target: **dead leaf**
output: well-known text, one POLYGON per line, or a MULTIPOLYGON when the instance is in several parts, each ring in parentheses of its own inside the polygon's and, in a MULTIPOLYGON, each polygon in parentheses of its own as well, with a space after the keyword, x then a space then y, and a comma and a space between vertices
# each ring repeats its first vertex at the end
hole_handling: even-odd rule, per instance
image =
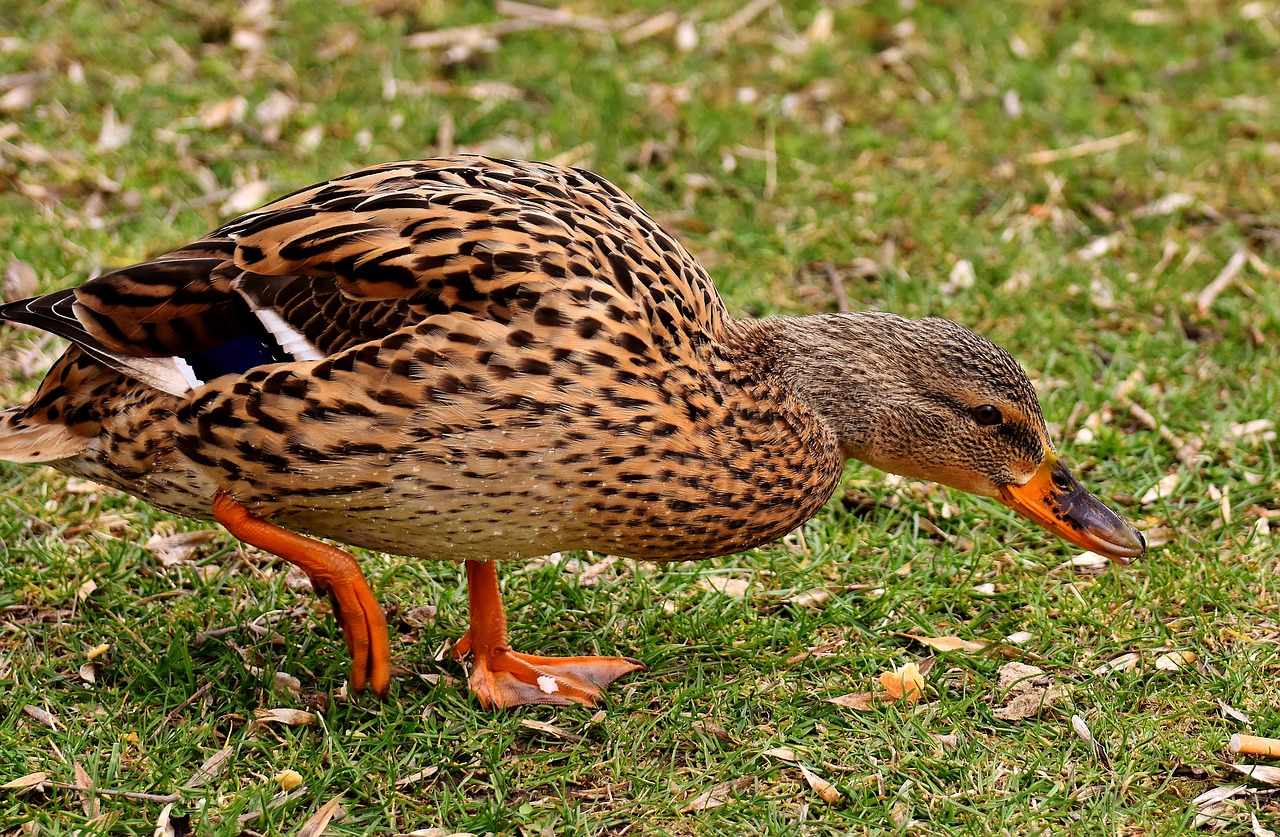
POLYGON ((1104 556, 1090 551, 1086 551, 1072 557, 1067 564, 1075 570, 1088 575, 1099 575, 1107 571, 1111 565, 1111 560, 1104 556))
POLYGON ((1000 668, 997 687, 1008 694, 1008 702, 1003 706, 992 709, 993 713, 999 719, 1011 721, 1021 720, 1038 715, 1045 708, 1055 705, 1066 696, 1066 690, 1052 684, 1052 680, 1044 671, 1035 666, 1011 661, 1000 668))
POLYGON ((679 14, 673 10, 667 10, 638 23, 623 31, 619 37, 620 42, 627 46, 630 46, 674 28, 679 20, 679 14))
POLYGON ((55 717, 49 712, 39 707, 28 704, 23 707, 24 714, 36 721, 48 727, 53 730, 57 731, 59 727, 55 717))
POLYGON ((1043 670, 1035 666, 1017 662, 1008 662, 1000 668, 998 674, 998 689, 1021 693, 1037 688, 1044 688, 1050 684, 1050 680, 1043 670))
POLYGON ((1231 763, 1231 767, 1256 782, 1280 786, 1280 767, 1252 764, 1231 763))
POLYGON ((337 812, 343 795, 341 793, 322 806, 307 820, 299 831, 297 837, 319 837, 325 830, 337 812))
POLYGON ((132 126, 119 121, 113 106, 108 105, 104 112, 99 137, 95 146, 98 151, 106 153, 117 151, 127 143, 131 136, 132 126))
POLYGON ((191 823, 191 814, 172 815, 175 803, 170 802, 163 808, 157 820, 156 828, 152 837, 190 837, 195 833, 191 823))
POLYGON ((781 602, 797 607, 807 608, 816 607, 828 601, 833 594, 829 588, 817 588, 812 590, 806 591, 783 598, 781 602))
POLYGON ((143 547, 153 554, 163 567, 172 567, 190 563, 197 555, 200 547, 218 536, 218 532, 210 529, 176 533, 169 535, 153 535, 143 547))
POLYGON ((786 747, 775 747, 764 751, 763 754, 774 758, 793 763, 798 761, 798 756, 793 749, 786 747))
POLYGON ((1252 445, 1275 440, 1277 435, 1274 429, 1275 425, 1271 419, 1258 419, 1242 423, 1232 423, 1228 425, 1227 435, 1237 441, 1252 445))
POLYGON ((35 295, 38 288, 38 277, 34 268, 26 262, 11 256, 6 269, 2 286, 4 300, 10 301, 27 298, 35 295))
POLYGON ((812 656, 818 657, 825 656, 830 656, 834 650, 847 644, 847 640, 842 639, 814 646, 790 657, 785 661, 789 665, 793 665, 806 659, 812 656))
POLYGON ((298 102, 295 98, 281 90, 274 90, 266 98, 255 107, 254 114, 256 121, 262 126, 264 138, 272 142, 278 140, 285 125, 298 106, 298 102))
POLYGON ((1251 829, 1254 837, 1278 837, 1277 833, 1260 825, 1255 813, 1251 815, 1251 829))
POLYGON ((98 586, 93 579, 89 579, 81 584, 77 589, 76 597, 80 601, 85 601, 91 594, 97 590, 98 586))
POLYGON ((1173 494, 1181 480, 1181 473, 1175 472, 1165 476, 1146 492, 1141 497, 1137 502, 1141 505, 1150 505, 1173 494))
POLYGON ((696 720, 691 723, 691 729, 704 735, 735 746, 740 743, 729 731, 722 726, 712 721, 700 720, 696 720))
POLYGON ((992 710, 994 716, 1002 720, 1013 721, 1022 720, 1036 716, 1045 708, 1054 704, 1057 699, 1063 692, 1057 689, 1047 689, 1028 692, 1017 695, 1010 700, 1003 706, 992 710))
POLYGON ((233 752, 231 747, 227 746, 211 755, 182 787, 190 789, 199 788, 220 775, 228 765, 233 752))
POLYGON ((1066 159, 1073 159, 1111 151, 1142 139, 1144 132, 1134 129, 1116 135, 1094 139, 1089 139, 1075 145, 1063 148, 1049 149, 1023 154, 1022 162, 1034 165, 1046 165, 1066 159))
POLYGON ((836 786, 816 774, 805 765, 799 764, 799 769, 812 790, 822 799, 829 804, 836 804, 841 800, 842 795, 836 786))
POLYGON ((949 274, 948 280, 940 284, 939 289, 941 293, 947 296, 953 296, 958 292, 972 288, 977 280, 972 262, 966 259, 958 259, 949 274))
POLYGON ((870 711, 882 702, 873 692, 858 692, 827 699, 827 701, 836 705, 861 711, 870 711))
POLYGON ((680 20, 676 27, 676 44, 678 49, 682 52, 690 52, 697 48, 700 37, 695 22, 690 19, 687 18, 680 20))
POLYGON ((264 203, 270 191, 270 185, 265 180, 253 180, 236 188, 221 206, 219 211, 223 215, 239 215, 254 209, 264 203))
POLYGON ((100 812, 97 794, 92 793, 94 786, 93 780, 78 761, 74 761, 73 766, 74 783, 81 792, 81 800, 82 808, 86 816, 90 818, 96 817, 100 812))
POLYGON ((572 743, 580 743, 587 740, 584 736, 564 730, 552 724, 532 719, 523 719, 520 723, 521 727, 543 733, 562 740, 568 741, 572 743))
POLYGON ((302 691, 302 686, 300 680, 296 677, 285 672, 281 672, 277 671, 273 676, 273 688, 278 691, 292 695, 296 697, 301 695, 302 691))
POLYGON ((113 490, 106 486, 91 480, 73 477, 68 479, 64 486, 64 490, 70 494, 79 495, 95 495, 113 490))
POLYGON ((1223 701, 1219 699, 1218 704, 1224 716, 1232 719, 1244 724, 1253 724, 1250 716, 1240 710, 1233 707, 1227 704, 1223 701))
POLYGON ((1194 652, 1188 651, 1177 651, 1167 653, 1160 656, 1155 663, 1155 669, 1165 671, 1179 671, 1192 665, 1196 661, 1197 656, 1194 652))
POLYGON ((160 813, 157 818, 156 826, 153 832, 153 837, 177 837, 177 833, 171 822, 171 813, 175 803, 168 803, 162 808, 160 813))
POLYGON ((247 100, 242 96, 235 96, 215 103, 203 109, 199 117, 201 127, 208 130, 222 127, 232 122, 242 121, 247 109, 247 100))
POLYGON ((35 788, 39 789, 47 779, 47 774, 42 771, 28 774, 0 785, 0 789, 23 791, 35 788))
POLYGON ((720 783, 686 803, 681 809, 681 813, 699 812, 724 805, 731 794, 744 789, 750 785, 753 779, 749 777, 744 777, 739 779, 720 783))
POLYGON ((1174 192, 1165 195, 1134 210, 1133 217, 1140 218, 1156 217, 1170 215, 1195 203, 1195 198, 1190 194, 1174 192))
POLYGON ((833 36, 835 16, 833 10, 827 6, 823 6, 818 10, 804 34, 805 40, 812 44, 826 43, 833 36))
POLYGON ((946 652, 954 652, 977 653, 986 649, 991 644, 985 641, 966 640, 955 636, 930 637, 911 635, 914 640, 936 650, 946 652))
POLYGON ((956 733, 943 734, 931 733, 930 738, 936 743, 939 756, 945 752, 956 752, 959 747, 959 739, 956 733))
POLYGON ((711 576, 697 580, 696 586, 708 590, 713 590, 724 595, 732 597, 743 597, 751 585, 751 580, 722 576, 711 576))
POLYGON ((1101 742, 1097 741, 1083 718, 1078 715, 1072 715, 1070 720, 1073 731, 1087 744, 1094 750, 1095 755, 1104 766, 1111 768, 1111 763, 1106 748, 1101 742))
POLYGON ((101 668, 101 664, 90 663, 86 663, 79 667, 78 673, 81 679, 90 684, 96 684, 96 674, 101 668))
POLYGON ((578 585, 582 587, 591 587, 599 585, 606 572, 618 563, 624 560, 621 556, 607 555, 599 561, 585 566, 580 569, 576 579, 578 585))
POLYGON ((297 150, 302 153, 309 153, 315 151, 323 141, 325 134, 324 125, 313 125, 306 129, 298 136, 297 145, 297 150))
POLYGON ((1078 249, 1075 253, 1076 258, 1085 261, 1095 260, 1113 251, 1121 242, 1121 238, 1117 233, 1096 238, 1086 245, 1078 249))
POLYGON ((439 769, 437 766, 430 766, 407 776, 396 780, 395 785, 398 788, 403 788, 416 784, 429 778, 437 773, 439 769))
POLYGON ((1112 673, 1128 671, 1135 668, 1140 658, 1138 654, 1133 652, 1129 652, 1113 659, 1094 669, 1093 674, 1100 676, 1104 676, 1112 673))
POLYGON ((28 110, 37 99, 37 88, 35 83, 30 84, 20 84, 13 87, 0 96, 0 112, 19 112, 28 110))
POLYGON ((911 703, 917 702, 922 698, 925 682, 916 663, 908 663, 894 672, 885 672, 880 675, 879 682, 891 698, 895 700, 904 700, 911 703))
POLYGON ((1192 806, 1197 813, 1193 826, 1198 829, 1209 822, 1223 820, 1220 815, 1224 813, 1231 807, 1228 803, 1233 796, 1249 790, 1246 785, 1228 785, 1211 789, 1192 800, 1192 806))
POLYGON ((260 708, 254 710, 255 721, 266 724, 279 723, 291 726, 298 726, 311 724, 316 720, 313 713, 302 710, 285 707, 281 708, 265 709, 260 708))

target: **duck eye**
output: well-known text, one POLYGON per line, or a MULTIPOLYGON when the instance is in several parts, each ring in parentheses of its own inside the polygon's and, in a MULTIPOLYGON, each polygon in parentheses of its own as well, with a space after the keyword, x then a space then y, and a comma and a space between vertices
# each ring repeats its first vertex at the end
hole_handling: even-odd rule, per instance
POLYGON ((994 426, 1002 423, 1003 417, 999 409, 992 405, 982 405, 974 408, 973 415, 978 424, 985 426, 994 426))

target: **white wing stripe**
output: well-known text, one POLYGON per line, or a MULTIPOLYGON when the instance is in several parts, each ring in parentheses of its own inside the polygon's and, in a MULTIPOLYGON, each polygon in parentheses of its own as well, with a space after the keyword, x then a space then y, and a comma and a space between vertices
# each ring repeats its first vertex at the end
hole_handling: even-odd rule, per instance
POLYGON ((263 325, 278 342, 281 349, 296 360, 305 361, 322 360, 325 356, 295 328, 286 323, 274 310, 264 309, 254 309, 254 313, 263 325))

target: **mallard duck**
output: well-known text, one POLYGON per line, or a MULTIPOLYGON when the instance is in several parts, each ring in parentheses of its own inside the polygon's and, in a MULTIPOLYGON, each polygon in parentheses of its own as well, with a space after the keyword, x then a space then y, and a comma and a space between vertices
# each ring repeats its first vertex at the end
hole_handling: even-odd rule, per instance
POLYGON ((1010 355, 981 336, 945 319, 910 319, 873 311, 750 320, 733 319, 701 265, 626 194, 594 173, 552 165, 460 156, 375 166, 302 190, 229 222, 198 242, 67 289, 0 307, 0 318, 49 330, 71 341, 29 403, 0 413, 0 459, 39 463, 121 489, 176 514, 220 521, 233 535, 298 565, 334 600, 352 660, 350 687, 386 694, 390 679, 390 648, 384 614, 353 556, 315 537, 406 556, 465 563, 471 626, 454 651, 471 657, 470 688, 482 705, 594 703, 608 683, 643 666, 627 657, 544 658, 511 650, 495 564, 576 548, 659 561, 709 558, 768 543, 810 519, 834 493, 848 458, 997 500, 1077 545, 1122 560, 1144 553, 1142 536, 1081 487, 1053 449, 1033 386, 1010 355))

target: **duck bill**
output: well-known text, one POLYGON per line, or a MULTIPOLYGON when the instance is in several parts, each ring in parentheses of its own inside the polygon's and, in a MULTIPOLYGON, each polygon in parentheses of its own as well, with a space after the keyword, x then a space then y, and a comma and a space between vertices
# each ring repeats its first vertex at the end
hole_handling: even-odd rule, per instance
POLYGON ((1127 562, 1142 555, 1147 547, 1139 532, 1087 491, 1053 451, 1049 451, 1037 473, 1026 484, 1006 486, 1000 489, 999 500, 1021 515, 1068 541, 1096 553, 1118 561, 1127 562))

